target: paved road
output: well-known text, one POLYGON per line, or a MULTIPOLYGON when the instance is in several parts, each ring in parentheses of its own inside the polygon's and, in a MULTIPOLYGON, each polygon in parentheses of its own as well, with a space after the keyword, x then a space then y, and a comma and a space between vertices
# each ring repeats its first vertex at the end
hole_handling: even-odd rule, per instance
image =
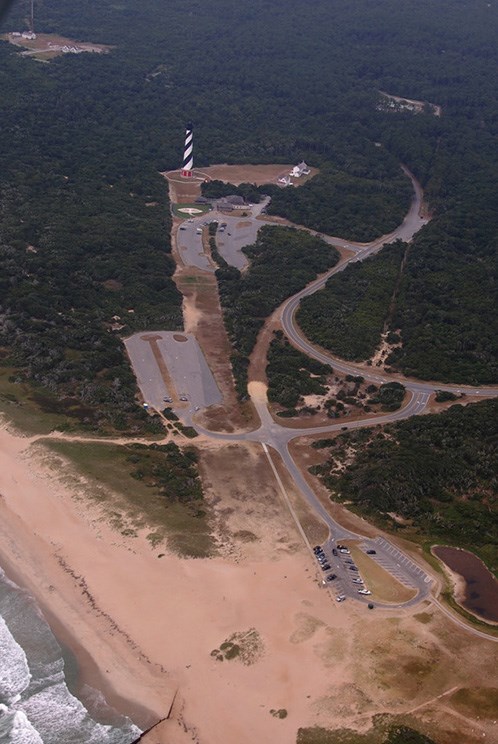
POLYGON ((305 338, 295 322, 295 313, 303 297, 310 295, 322 288, 331 276, 345 269, 352 261, 364 259, 367 255, 371 255, 371 251, 362 251, 331 270, 324 276, 317 280, 285 302, 281 309, 281 321, 284 332, 301 351, 309 356, 329 365, 339 372, 356 376, 360 375, 366 379, 379 383, 391 382, 395 380, 402 383, 409 390, 413 392, 431 393, 437 390, 444 390, 455 393, 463 393, 483 397, 498 396, 498 387, 474 387, 466 385, 447 384, 435 382, 425 382, 413 380, 406 378, 399 374, 391 374, 378 370, 374 367, 370 368, 346 361, 314 346, 305 338))
POLYGON ((345 374, 360 375, 369 380, 379 383, 394 381, 401 381, 409 391, 431 393, 437 390, 445 390, 456 393, 462 392, 483 397, 498 395, 498 387, 483 387, 477 388, 464 385, 450 385, 433 382, 425 382, 409 379, 398 374, 394 375, 345 361, 321 349, 316 348, 305 338, 295 322, 295 313, 302 299, 321 289, 331 276, 344 270, 351 263, 363 260, 379 251, 384 246, 392 243, 399 239, 410 243, 414 236, 429 220, 420 217, 423 195, 421 187, 409 171, 404 168, 405 173, 410 177, 414 191, 414 196, 409 210, 402 224, 394 231, 368 244, 360 244, 324 235, 324 240, 334 245, 350 249, 355 253, 281 305, 281 321, 285 333, 297 347, 309 356, 332 366, 336 370, 345 374))
POLYGON ((229 264, 239 269, 245 268, 248 264, 247 258, 242 251, 243 247, 251 245, 256 241, 258 231, 265 223, 257 218, 269 200, 269 198, 249 208, 251 217, 243 217, 240 210, 228 215, 215 210, 184 221, 179 228, 177 234, 177 240, 178 250, 183 263, 189 266, 194 266, 205 271, 214 272, 216 268, 209 257, 203 252, 203 235, 197 231, 201 229, 205 231, 209 222, 218 221, 219 225, 226 225, 222 230, 218 230, 216 237, 217 246, 220 254, 229 264))
MULTIPOLYGON (((358 534, 348 530, 334 520, 311 488, 290 454, 288 447, 290 440, 309 435, 325 435, 344 429, 350 429, 389 423, 422 413, 433 390, 441 389, 457 392, 471 392, 475 395, 498 395, 498 388, 475 388, 409 380, 402 378, 402 382, 411 394, 408 403, 400 410, 375 417, 308 428, 288 428, 274 421, 269 411, 266 398, 251 396, 262 425, 255 431, 230 434, 209 431, 192 421, 192 411, 184 411, 182 417, 185 423, 192 425, 201 433, 215 439, 260 442, 268 454, 268 447, 273 448, 280 456, 292 479, 316 514, 322 519, 329 529, 329 537, 324 547, 331 560, 332 571, 339 577, 329 585, 331 590, 365 602, 370 600, 358 594, 358 586, 351 581, 351 572, 340 556, 332 556, 332 546, 346 539, 360 540, 364 549, 372 548, 376 551, 375 560, 403 583, 417 591, 416 596, 407 602, 397 605, 375 605, 392 607, 409 607, 429 596, 432 580, 425 572, 403 553, 381 537, 371 541, 358 534)), ((282 325, 289 338, 306 354, 331 365, 337 370, 347 374, 361 375, 365 378, 380 383, 401 378, 397 375, 388 375, 375 369, 363 368, 336 358, 314 347, 301 335, 294 322, 294 314, 302 298, 320 289, 332 275, 344 270, 349 263, 364 259, 380 250, 383 246, 399 239, 409 242, 427 220, 421 217, 422 190, 412 175, 405 169, 413 184, 414 195, 410 209, 403 222, 395 231, 368 244, 360 244, 325 235, 324 241, 352 250, 352 256, 285 302, 281 308, 282 325)), ((223 247, 225 260, 235 261, 238 247, 254 242, 258 229, 263 223, 252 217, 253 225, 245 237, 249 242, 243 242, 240 235, 235 239, 237 217, 219 217, 212 214, 208 217, 227 223, 225 243, 223 247), (227 238, 234 238, 228 246, 227 238)), ((188 223, 190 228, 182 232, 191 234, 187 240, 182 235, 182 241, 194 247, 185 249, 185 255, 195 260, 195 231, 199 223, 207 221, 205 215, 188 223)), ((207 270, 213 270, 210 264, 207 270)))

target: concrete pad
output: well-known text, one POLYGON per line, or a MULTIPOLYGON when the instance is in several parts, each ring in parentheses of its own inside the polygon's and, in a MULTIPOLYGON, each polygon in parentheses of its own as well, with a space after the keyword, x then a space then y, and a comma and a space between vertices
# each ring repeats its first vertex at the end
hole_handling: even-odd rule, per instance
POLYGON ((125 345, 140 389, 145 402, 151 407, 161 410, 168 404, 176 408, 202 408, 221 403, 222 397, 220 392, 203 354, 194 336, 180 332, 161 331, 139 332, 124 340, 125 345), (173 399, 171 404, 164 401, 165 396, 173 399), (180 397, 186 397, 187 401, 180 401, 180 397))

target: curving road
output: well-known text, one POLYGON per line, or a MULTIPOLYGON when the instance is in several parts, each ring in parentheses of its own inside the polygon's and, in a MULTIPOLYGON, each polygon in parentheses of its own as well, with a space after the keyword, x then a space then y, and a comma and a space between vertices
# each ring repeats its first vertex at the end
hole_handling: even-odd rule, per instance
MULTIPOLYGON (((301 333, 295 323, 295 313, 302 298, 320 290, 331 276, 343 270, 351 263, 362 260, 377 252, 384 246, 400 239, 410 243, 414 235, 429 221, 421 216, 423 192, 413 175, 403 166, 404 173, 412 180, 414 195, 409 211, 402 224, 393 232, 367 244, 356 243, 331 236, 322 236, 323 240, 333 245, 351 250, 352 255, 282 304, 280 311, 282 327, 289 338, 301 351, 343 373, 357 375, 379 383, 396 380, 402 382, 410 394, 409 402, 398 411, 319 427, 293 428, 286 427, 275 421, 270 413, 266 396, 250 388, 251 398, 261 421, 259 428, 250 432, 222 433, 209 431, 194 421, 192 411, 176 411, 186 424, 194 427, 200 433, 214 439, 230 441, 254 441, 262 444, 291 513, 298 526, 302 530, 270 454, 269 448, 277 452, 293 481, 315 513, 329 528, 329 537, 325 545, 331 564, 338 577, 331 588, 359 601, 368 602, 367 598, 358 595, 358 590, 340 556, 332 557, 332 545, 339 540, 353 539, 361 542, 361 549, 374 549, 376 561, 401 581, 416 590, 416 596, 404 603, 396 605, 374 604, 387 608, 409 607, 429 597, 433 579, 401 551, 382 538, 368 539, 345 528, 333 519, 313 490, 290 454, 288 445, 295 438, 312 435, 325 435, 345 429, 352 429, 389 423, 420 414, 425 410, 431 393, 437 390, 446 390, 457 393, 464 392, 484 396, 498 395, 498 387, 474 388, 469 386, 443 385, 433 382, 422 382, 349 363, 313 346, 301 333)), ((193 232, 204 217, 195 219, 184 232, 193 233, 182 238, 187 245, 184 249, 184 256, 189 253, 197 264, 199 260, 198 247, 201 238, 193 232)), ((446 614, 468 630, 492 640, 497 640, 474 630, 444 609, 446 614)), ((308 540, 303 533, 305 544, 311 550, 308 540)), ((430 598, 442 609, 439 601, 430 598)), ((209 271, 213 267, 199 266, 209 271)), ((263 224, 258 222, 255 231, 263 224)))
MULTIPOLYGON (((327 236, 322 238, 331 244, 354 251, 354 255, 346 259, 283 303, 280 309, 283 330, 296 347, 309 356, 323 363, 331 365, 335 369, 345 374, 360 375, 369 380, 380 383, 399 380, 409 391, 431 393, 438 389, 456 393, 464 392, 474 395, 486 397, 498 395, 498 387, 474 387, 463 385, 443 384, 435 382, 423 382, 406 378, 399 374, 389 374, 351 362, 346 361, 314 346, 305 338, 295 322, 295 314, 302 299, 320 290, 326 283, 330 277, 346 269, 349 264, 363 260, 379 251, 384 246, 399 240, 410 242, 416 234, 429 220, 420 216, 423 199, 423 192, 415 177, 403 166, 404 173, 411 179, 414 194, 410 208, 402 224, 391 233, 367 244, 361 244, 327 236)), ((406 415, 414 415, 411 411, 406 415)))

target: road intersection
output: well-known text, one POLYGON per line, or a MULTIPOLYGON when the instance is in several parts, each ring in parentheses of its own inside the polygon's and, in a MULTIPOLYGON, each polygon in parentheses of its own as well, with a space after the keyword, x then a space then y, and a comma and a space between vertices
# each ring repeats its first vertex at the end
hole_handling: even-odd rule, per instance
MULTIPOLYGON (((284 302, 278 312, 284 332, 295 346, 308 355, 333 367, 336 371, 357 376, 380 383, 396 380, 402 382, 410 396, 405 406, 397 411, 319 427, 290 428, 276 422, 270 412, 266 395, 259 385, 249 384, 249 394, 260 420, 260 426, 255 430, 247 432, 226 433, 207 430, 195 421, 195 410, 191 407, 178 408, 177 412, 184 424, 195 427, 198 433, 217 440, 258 442, 262 445, 287 504, 306 545, 315 559, 312 549, 294 511, 276 467, 272 452, 278 455, 292 480, 316 515, 325 523, 330 533, 324 547, 338 579, 333 588, 352 598, 371 604, 366 596, 358 595, 358 585, 352 582, 351 576, 340 557, 333 554, 332 550, 338 541, 355 540, 362 550, 375 550, 374 554, 368 556, 402 583, 416 591, 416 595, 404 603, 385 605, 375 601, 375 606, 390 608, 409 607, 425 599, 432 599, 430 592, 434 580, 409 557, 382 537, 372 540, 345 528, 334 520, 311 487, 289 452, 289 442, 300 437, 331 434, 346 429, 353 429, 390 423, 423 413, 434 390, 445 390, 457 393, 463 392, 486 397, 498 395, 498 387, 477 388, 417 381, 347 362, 313 346, 302 334, 295 324, 295 313, 302 298, 320 290, 332 275, 344 270, 351 263, 363 260, 381 250, 382 246, 401 240, 408 242, 429 221, 422 216, 422 189, 412 174, 403 169, 412 182, 414 194, 410 208, 402 224, 393 232, 367 244, 356 243, 331 236, 321 236, 324 242, 347 249, 352 253, 335 267, 284 302)), ((243 269, 242 246, 254 242, 259 229, 264 223, 259 216, 263 205, 258 205, 248 217, 218 215, 211 212, 209 219, 226 223, 219 250, 230 264, 243 269)), ((215 270, 210 258, 203 253, 201 230, 207 225, 205 214, 182 224, 176 235, 178 242, 178 252, 183 263, 211 273, 215 270)))

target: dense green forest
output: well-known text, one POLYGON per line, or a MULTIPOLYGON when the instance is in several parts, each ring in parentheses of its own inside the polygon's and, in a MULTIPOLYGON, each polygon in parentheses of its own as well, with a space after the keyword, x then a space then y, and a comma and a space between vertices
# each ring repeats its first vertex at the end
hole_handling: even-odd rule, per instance
POLYGON ((317 441, 313 446, 328 449, 329 456, 325 463, 313 469, 338 499, 350 502, 362 512, 376 518, 386 526, 412 534, 447 540, 451 544, 469 548, 480 554, 496 572, 498 564, 498 521, 497 482, 498 464, 496 446, 498 402, 491 400, 468 406, 455 405, 441 414, 416 417, 395 424, 342 434, 334 439, 317 441), (389 512, 399 515, 406 523, 388 517, 389 512), (351 451, 355 457, 351 463, 351 451))
MULTIPOLYGON (((287 418, 299 415, 311 415, 321 411, 334 420, 363 412, 368 413, 380 411, 385 412, 398 410, 402 405, 406 391, 404 386, 397 382, 390 382, 378 386, 367 381, 361 376, 348 375, 341 377, 335 375, 331 367, 307 356, 292 346, 282 331, 275 331, 270 343, 266 371, 268 386, 268 399, 285 408, 276 415, 287 418), (308 395, 322 396, 314 405, 307 405, 303 398, 308 395)), ((445 400, 454 400, 457 396, 450 393, 451 398, 442 397, 445 400)), ((439 395, 446 396, 445 391, 440 391, 439 395)))
POLYGON ((285 299, 303 288, 319 274, 335 265, 339 259, 338 251, 318 238, 300 230, 266 225, 259 231, 256 243, 242 249, 250 261, 250 267, 243 273, 233 267, 219 268, 216 272, 225 325, 235 352, 232 358, 232 366, 239 396, 244 397, 246 393, 247 373, 249 358, 265 320, 285 299))
MULTIPOLYGON (((140 421, 140 411, 133 412, 134 385, 117 336, 142 327, 177 328, 181 322, 180 297, 171 280, 173 267, 169 254, 169 218, 166 190, 158 171, 179 166, 186 119, 194 121, 196 165, 218 162, 307 162, 320 167, 323 175, 308 186, 279 194, 305 223, 316 220, 315 198, 322 200, 320 219, 336 233, 353 217, 350 235, 390 229, 407 202, 406 180, 399 172, 402 161, 421 179, 435 217, 416 239, 403 277, 394 323, 402 329, 403 347, 391 363, 414 375, 471 382, 492 380, 492 275, 498 215, 495 205, 497 110, 495 32, 498 10, 494 5, 400 0, 317 2, 257 0, 251 3, 142 0, 81 0, 45 0, 35 8, 35 30, 59 32, 71 37, 114 45, 110 54, 65 55, 44 64, 20 55, 14 47, 0 41, 1 120, 0 177, 1 344, 5 361, 16 366, 20 375, 58 396, 74 395, 94 410, 93 418, 125 427, 140 421), (391 113, 377 109, 379 90, 441 104, 444 115, 391 113)), ((5 30, 21 29, 26 6, 17 2, 4 24, 5 30)))
POLYGON ((346 173, 327 162, 318 175, 298 189, 286 188, 274 192, 267 210, 269 214, 284 216, 296 224, 301 224, 324 233, 363 242, 367 242, 393 230, 401 223, 409 207, 412 196, 411 184, 393 157, 387 157, 369 142, 369 151, 360 162, 349 163, 346 173))
POLYGON ((348 360, 362 361, 371 357, 375 351, 388 316, 402 262, 407 246, 399 242, 385 248, 378 256, 373 256, 362 262, 355 262, 345 270, 332 276, 322 290, 313 295, 303 298, 298 309, 297 320, 300 326, 310 340, 348 360))
POLYGON ((268 353, 268 364, 266 368, 266 373, 268 380, 268 399, 281 405, 285 408, 294 409, 303 396, 311 394, 324 395, 327 391, 325 387, 327 376, 333 374, 331 367, 309 357, 293 347, 281 331, 276 331, 271 342, 268 353))

